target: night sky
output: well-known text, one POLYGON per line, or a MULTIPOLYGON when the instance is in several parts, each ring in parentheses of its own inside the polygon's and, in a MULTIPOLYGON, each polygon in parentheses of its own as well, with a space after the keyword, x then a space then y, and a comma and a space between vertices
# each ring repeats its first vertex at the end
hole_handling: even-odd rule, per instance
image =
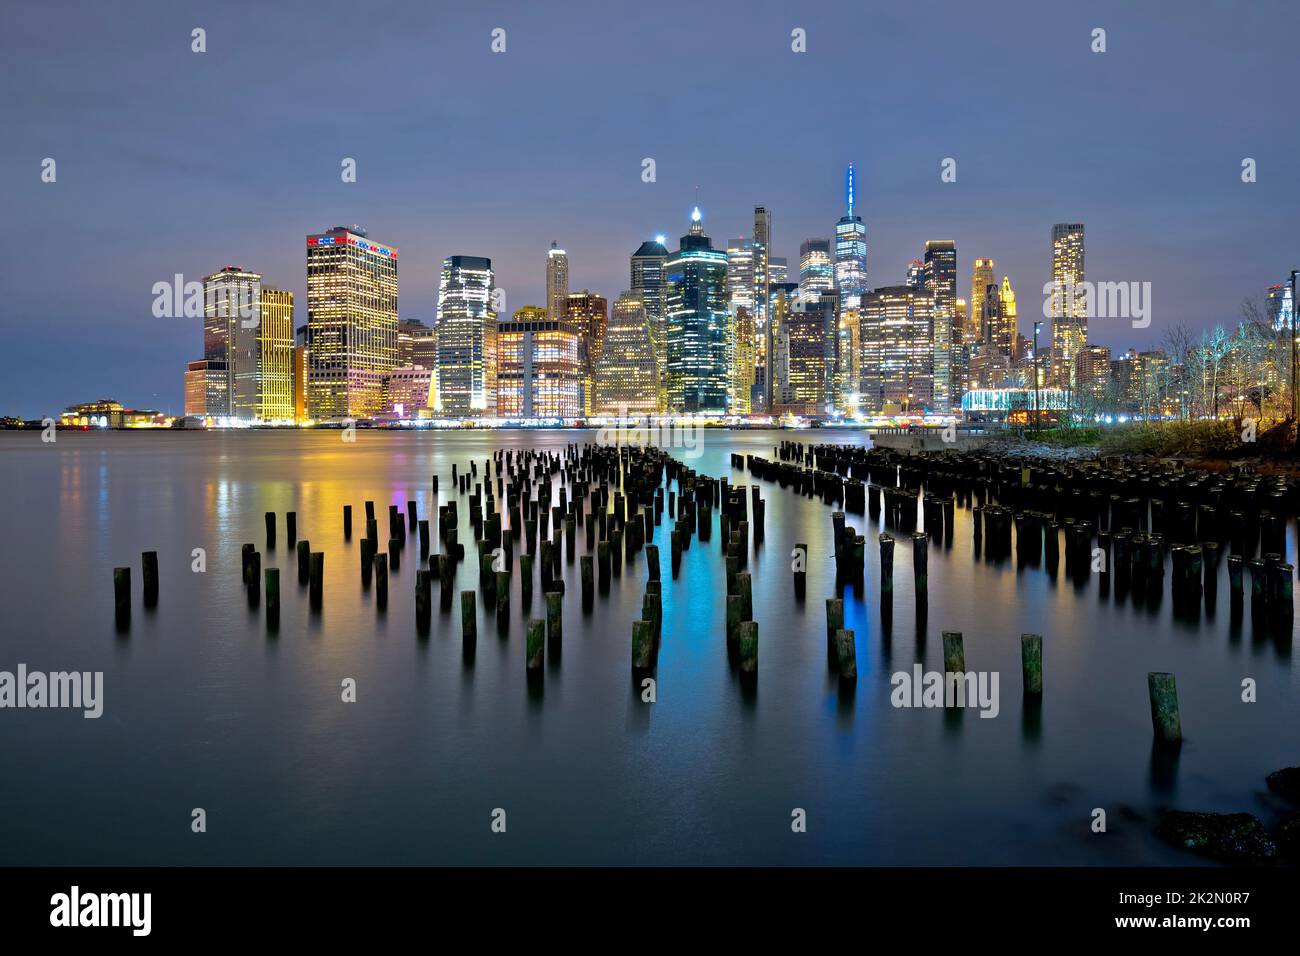
POLYGON ((859 210, 868 228, 869 286, 897 284, 928 238, 957 241, 960 296, 968 296, 972 259, 992 256, 1018 290, 1022 330, 1040 313, 1054 221, 1086 222, 1088 280, 1152 282, 1153 324, 1140 332, 1121 320, 1093 321, 1091 339, 1118 349, 1158 344, 1169 325, 1235 321, 1242 301, 1297 268, 1300 6, 1294 2, 1053 2, 575 2, 29 2, 8 1, 0 15, 0 189, 9 237, 0 264, 0 413, 39 417, 99 397, 180 413, 184 362, 202 356, 200 321, 152 317, 153 284, 181 273, 194 280, 229 263, 255 270, 298 296, 296 324, 306 323, 304 235, 346 222, 400 249, 400 315, 433 322, 440 260, 452 254, 491 256, 510 309, 544 303, 544 252, 554 238, 570 253, 572 287, 614 297, 628 286, 628 256, 645 237, 683 235, 696 194, 715 245, 750 231, 755 203, 773 210, 775 249, 795 266, 801 239, 829 236, 841 212, 845 163, 859 164, 859 210), (1241 183, 1242 158, 1258 160, 1258 183, 1241 183), (958 160, 957 183, 940 182, 942 158, 958 160), (1090 52, 1092 28, 1107 29, 1107 53, 1090 52), (207 29, 207 53, 191 53, 192 28, 207 29), (807 30, 808 53, 790 52, 793 28, 807 30), (357 183, 340 181, 342 158, 357 159, 357 183), (43 158, 57 160, 57 183, 40 182, 43 158), (490 52, 490 32, 507 30, 507 53, 490 52), (657 183, 641 182, 642 158, 657 160, 657 183))

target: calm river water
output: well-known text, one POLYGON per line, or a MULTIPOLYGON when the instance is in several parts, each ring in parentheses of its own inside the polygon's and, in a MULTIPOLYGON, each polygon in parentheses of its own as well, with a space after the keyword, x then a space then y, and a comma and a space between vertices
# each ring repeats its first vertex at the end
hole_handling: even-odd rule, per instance
MULTIPOLYGON (((475 660, 463 660, 458 615, 437 607, 428 639, 415 634, 413 550, 393 577, 387 614, 379 614, 357 571, 367 497, 380 515, 412 498, 429 517, 432 473, 449 492, 451 468, 503 448, 554 448, 595 438, 587 432, 369 433, 346 445, 338 432, 64 433, 45 445, 37 432, 1 433, 0 579, 7 584, 0 669, 104 671, 104 716, 88 721, 77 711, 0 710, 0 864, 1126 864, 1199 862, 1149 835, 1160 807, 1255 812, 1271 824, 1276 809, 1263 784, 1268 771, 1300 762, 1300 675, 1289 645, 1230 625, 1225 572, 1216 615, 1193 626, 1174 619, 1168 596, 1156 610, 1100 597, 1095 581, 1079 591, 1065 578, 974 559, 969 512, 959 509, 952 548, 930 547, 930 615, 920 630, 913 614, 910 545, 899 538, 892 630, 881 629, 874 527, 868 530, 867 596, 847 594, 846 625, 857 632, 857 691, 844 693, 827 666, 823 600, 834 592, 830 507, 765 482, 766 539, 750 560, 761 649, 756 688, 742 686, 726 654, 720 537, 687 550, 678 579, 668 578, 668 516, 656 531, 665 573, 657 703, 643 703, 630 671, 630 622, 641 614, 644 554, 583 614, 575 562, 564 566, 568 587, 562 661, 546 668, 541 695, 528 691, 516 575, 511 630, 503 638, 482 607, 475 660), (941 630, 963 631, 967 668, 1001 673, 999 716, 891 707, 890 675, 916 663, 942 670, 941 630), (1186 741, 1175 764, 1153 759, 1145 674, 1152 669, 1176 672, 1186 741), (240 545, 256 541, 265 563, 282 568, 283 610, 279 635, 268 639, 262 609, 250 610, 240 585, 240 545), (313 616, 282 526, 284 511, 297 511, 299 534, 325 553, 325 607, 313 616), (1045 695, 1040 714, 1027 713, 1020 695, 1019 634, 1043 633, 1045 695), (113 566, 132 565, 135 607, 128 635, 113 628, 113 566), (140 607, 140 551, 159 551, 162 599, 152 613, 140 607), (795 541, 811 545, 806 603, 795 601, 789 565, 795 541), (279 549, 264 549, 263 512, 281 513, 279 549), (1108 833, 1089 831, 1094 807, 1108 810, 1108 833), (1241 703, 1242 678, 1258 682, 1258 703, 1241 703), (354 505, 354 536, 343 540, 343 504, 354 505), (207 810, 207 833, 190 832, 194 807, 207 810), (207 572, 191 572, 192 549, 206 549, 207 572), (342 679, 356 679, 357 702, 341 701, 342 679), (791 832, 793 809, 806 810, 807 833, 791 832), (506 833, 491 832, 493 809, 507 811, 506 833)), ((861 433, 707 431, 692 468, 742 484, 730 453, 771 454, 781 438, 864 443, 861 433)), ((463 563, 456 589, 476 587, 477 568, 463 563)))

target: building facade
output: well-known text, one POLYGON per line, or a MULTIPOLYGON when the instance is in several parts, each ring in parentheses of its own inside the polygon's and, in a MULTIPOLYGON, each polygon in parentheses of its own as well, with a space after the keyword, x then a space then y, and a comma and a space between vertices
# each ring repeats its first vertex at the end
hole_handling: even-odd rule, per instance
POLYGON ((455 255, 442 261, 436 328, 437 378, 437 410, 444 417, 474 417, 494 414, 497 406, 497 317, 494 306, 494 275, 490 259, 484 257, 455 255))
POLYGON ((642 302, 634 291, 623 292, 615 302, 601 354, 595 372, 592 394, 592 414, 599 416, 651 415, 663 412, 665 405, 665 393, 653 352, 650 318, 642 302))
POLYGON ((364 228, 340 226, 306 238, 308 310, 308 407, 312 419, 323 420, 374 416, 385 413, 384 377, 397 366, 398 286, 398 249, 370 240, 364 228))
POLYGON ((727 411, 729 332, 727 296, 727 253, 714 249, 703 229, 700 212, 696 207, 688 234, 681 238, 678 250, 669 255, 664 267, 666 318, 666 353, 668 409, 675 413, 723 414, 727 411))
POLYGON ((526 306, 515 311, 510 320, 498 322, 498 363, 496 413, 499 417, 525 419, 556 418, 572 419, 582 415, 583 376, 580 357, 581 340, 577 330, 570 322, 554 319, 546 308, 526 306))

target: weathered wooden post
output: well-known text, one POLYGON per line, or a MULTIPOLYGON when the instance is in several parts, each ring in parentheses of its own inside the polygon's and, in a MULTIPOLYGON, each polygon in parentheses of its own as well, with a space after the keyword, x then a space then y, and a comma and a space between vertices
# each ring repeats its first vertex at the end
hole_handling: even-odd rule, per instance
POLYGON ((942 635, 944 665, 945 673, 965 673, 963 638, 961 632, 945 631, 942 635))
POLYGON ((546 595, 546 625, 548 644, 553 653, 560 648, 563 634, 563 594, 556 591, 548 591, 546 595))
POLYGON ((345 540, 350 540, 352 532, 352 505, 348 504, 343 506, 343 529, 345 540))
POLYGON ((376 608, 381 612, 386 610, 388 593, 388 573, 389 569, 388 554, 379 554, 374 557, 374 575, 376 608))
POLYGON ((280 581, 278 568, 267 568, 264 573, 265 580, 267 622, 268 629, 273 631, 278 628, 280 617, 280 581))
POLYGON ((834 633, 834 644, 836 655, 838 673, 841 680, 848 681, 856 681, 856 662, 855 639, 853 631, 840 628, 834 633))
POLYGON ((653 666, 654 652, 653 623, 647 620, 635 620, 632 625, 632 668, 637 671, 647 671, 653 666))
POLYGON ((323 574, 324 552, 309 552, 309 598, 311 609, 320 611, 323 599, 323 574))
POLYGON ((296 542, 297 572, 298 583, 303 586, 309 582, 310 570, 310 543, 308 539, 301 539, 296 542))
POLYGON ((1181 741, 1181 725, 1175 678, 1172 673, 1156 672, 1148 672, 1148 686, 1154 735, 1161 743, 1175 743, 1181 741))
POLYGON ((739 658, 739 663, 742 674, 752 675, 756 673, 758 664, 758 624, 753 621, 742 621, 737 627, 737 647, 739 658))
POLYGON ((274 511, 267 511, 264 516, 265 520, 266 534, 266 545, 268 551, 275 549, 276 541, 276 516, 274 511))
POLYGON ((130 567, 116 567, 113 571, 115 616, 116 622, 119 628, 124 628, 130 623, 131 609, 130 567))
POLYGON ((530 672, 539 672, 543 666, 545 654, 545 622, 540 619, 528 619, 526 626, 526 669, 530 672))
POLYGON ((430 569, 421 568, 416 571, 416 619, 417 629, 420 634, 426 634, 429 630, 431 619, 432 576, 430 569))
POLYGON ((521 605, 525 611, 530 609, 533 590, 533 580, 534 558, 531 554, 520 555, 521 593, 521 605))
POLYGON ((599 542, 597 551, 598 581, 601 592, 605 593, 609 587, 611 572, 612 553, 613 549, 610 541, 604 540, 599 542))
POLYGON ((1031 696, 1042 695, 1042 636, 1025 632, 1021 637, 1023 687, 1025 695, 1031 696))
POLYGON ((893 562, 895 541, 892 535, 882 532, 879 536, 880 556, 880 586, 882 601, 888 598, 892 598, 893 588, 893 562))
POLYGON ((912 536, 913 559, 914 569, 914 587, 918 609, 928 597, 928 537, 925 532, 913 531, 912 536))
POLYGON ((428 519, 419 519, 418 523, 419 545, 419 556, 421 561, 427 558, 430 550, 430 527, 428 519))
POLYGON ((645 548, 647 558, 648 572, 648 580, 660 580, 660 572, 659 549, 657 545, 651 544, 645 548))
POLYGON ((389 539, 388 546, 388 563, 392 571, 397 572, 400 568, 400 557, 402 545, 402 541, 395 537, 389 539))
POLYGON ((158 555, 156 551, 144 551, 142 555, 142 575, 143 601, 145 607, 155 607, 158 601, 159 585, 158 555))
POLYGON ((496 611, 499 619, 504 619, 509 612, 510 581, 511 573, 506 570, 495 571, 495 586, 494 591, 496 611))
POLYGON ((750 572, 738 572, 737 577, 738 593, 741 599, 741 606, 742 620, 753 620, 752 581, 750 572))
POLYGON ((844 628, 844 603, 842 598, 827 598, 826 603, 826 618, 827 640, 832 641, 837 631, 844 628))
POLYGON ((261 558, 260 552, 252 551, 247 556, 248 567, 247 596, 250 607, 255 606, 260 599, 262 577, 261 558))
POLYGON ((294 546, 296 543, 296 511, 288 511, 286 514, 286 541, 289 546, 294 546))
POLYGON ((460 596, 462 632, 463 645, 471 646, 475 643, 477 635, 477 623, 476 596, 474 590, 462 590, 460 596))
POLYGON ((792 557, 792 568, 793 580, 796 596, 802 599, 806 593, 808 550, 807 543, 797 542, 794 547, 794 553, 792 557))

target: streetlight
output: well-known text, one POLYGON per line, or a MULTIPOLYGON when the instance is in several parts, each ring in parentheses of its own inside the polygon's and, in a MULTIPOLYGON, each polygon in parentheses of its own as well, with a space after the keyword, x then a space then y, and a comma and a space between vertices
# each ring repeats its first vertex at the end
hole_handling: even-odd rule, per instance
POLYGON ((1035 433, 1039 432, 1040 428, 1039 363, 1038 337, 1040 328, 1043 323, 1039 320, 1033 322, 1033 339, 1034 343, 1033 352, 1034 396, 1035 426, 1035 433))

